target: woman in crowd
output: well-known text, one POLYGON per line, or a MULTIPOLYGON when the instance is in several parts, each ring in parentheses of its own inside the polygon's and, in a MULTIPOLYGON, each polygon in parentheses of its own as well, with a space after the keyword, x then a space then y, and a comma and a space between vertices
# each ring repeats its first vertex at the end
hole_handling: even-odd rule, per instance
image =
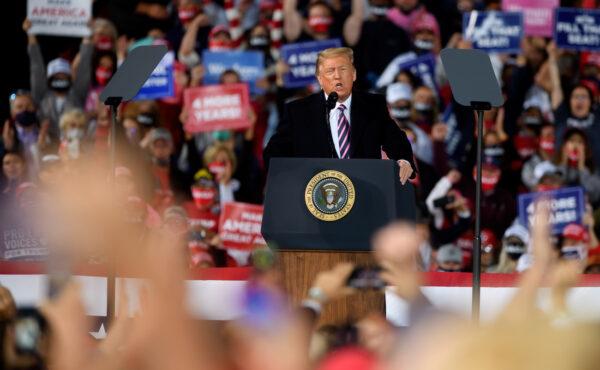
POLYGON ((6 152, 2 159, 2 171, 3 175, 1 189, 2 198, 9 199, 15 195, 15 192, 19 185, 27 180, 27 165, 24 156, 18 152, 6 152))
POLYGON ((563 137, 562 144, 557 154, 554 162, 562 174, 565 185, 570 186, 583 186, 592 204, 597 204, 600 199, 600 177, 595 173, 594 159, 592 154, 592 150, 588 142, 588 138, 582 129, 572 128, 565 132, 563 137))

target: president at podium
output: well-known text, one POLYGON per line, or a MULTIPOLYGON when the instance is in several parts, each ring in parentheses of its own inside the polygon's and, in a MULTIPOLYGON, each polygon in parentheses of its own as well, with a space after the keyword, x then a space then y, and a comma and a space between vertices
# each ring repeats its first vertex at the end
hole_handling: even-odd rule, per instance
POLYGON ((384 96, 360 92, 353 90, 353 83, 356 79, 356 71, 353 65, 353 51, 348 47, 324 49, 317 56, 316 75, 322 91, 286 104, 282 121, 264 151, 264 160, 267 167, 272 157, 331 158, 349 159, 354 158, 367 158, 376 159, 382 157, 382 149, 389 158, 398 162, 400 168, 399 175, 402 184, 417 174, 411 146, 405 134, 390 117, 384 96))

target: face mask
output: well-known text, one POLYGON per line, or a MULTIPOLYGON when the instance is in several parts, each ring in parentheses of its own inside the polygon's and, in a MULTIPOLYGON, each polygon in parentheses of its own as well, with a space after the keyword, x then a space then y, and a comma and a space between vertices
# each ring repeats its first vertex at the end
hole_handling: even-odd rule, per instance
POLYGON ((518 260, 519 257, 524 253, 525 253, 525 246, 522 244, 505 244, 503 247, 507 254, 510 259, 514 261, 518 260))
POLYGON ((537 148, 537 137, 524 134, 518 134, 514 139, 514 144, 516 149, 518 153, 521 158, 527 158, 534 154, 537 148))
POLYGON ((250 46, 251 46, 255 48, 261 48, 267 46, 268 46, 269 42, 267 37, 261 36, 254 36, 256 37, 251 37, 249 41, 250 46))
POLYGON ((430 51, 433 49, 434 45, 433 41, 417 39, 414 41, 414 45, 417 49, 425 51, 430 51))
POLYGON ((541 184, 537 186, 537 190, 538 192, 542 192, 556 190, 560 187, 556 185, 541 184))
POLYGON ((178 17, 182 24, 186 24, 193 20, 199 12, 199 9, 196 7, 189 7, 185 8, 182 8, 178 10, 178 17))
POLYGON ((309 16, 308 24, 314 33, 328 33, 330 26, 332 23, 332 17, 326 16, 311 16, 310 18, 309 16))
POLYGON ((567 126, 569 127, 573 127, 581 129, 585 129, 593 125, 594 121, 594 115, 595 114, 591 113, 587 116, 588 117, 582 118, 571 117, 567 118, 567 126))
POLYGON ((554 155, 555 147, 555 145, 554 138, 549 138, 545 137, 540 139, 540 149, 545 152, 548 156, 550 156, 554 155))
POLYGON ((578 245, 568 246, 562 247, 561 250, 562 258, 569 260, 583 260, 587 258, 587 248, 582 244, 576 244, 578 245))
POLYGON ((222 162, 218 162, 217 161, 210 163, 208 166, 209 171, 215 175, 216 177, 220 177, 225 171, 225 164, 222 162))
POLYGON ((155 124, 155 120, 154 115, 145 113, 144 113, 137 115, 136 119, 139 123, 145 126, 154 126, 155 124))
POLYGON ((66 136, 69 141, 75 140, 79 140, 83 139, 85 133, 83 129, 79 128, 68 129, 66 136))
POLYGON ((50 88, 56 91, 60 92, 64 92, 69 90, 71 86, 71 82, 70 79, 60 78, 52 78, 50 82, 50 88))
POLYGON ((219 51, 232 49, 229 41, 213 40, 209 40, 209 44, 208 46, 210 51, 219 51))
MULTIPOLYGON (((422 120, 428 121, 432 121, 433 119, 433 110, 430 104, 424 103, 415 103, 414 106, 416 112, 420 115, 422 120)), ((433 122, 428 122, 431 123, 433 122)))
POLYGON ((574 150, 570 150, 567 154, 567 158, 570 165, 577 165, 578 162, 580 157, 580 154, 578 149, 572 149, 574 150))
POLYGON ((392 116, 397 119, 400 120, 404 120, 409 118, 410 116, 410 109, 408 108, 392 108, 391 111, 392 116))
POLYGON ((157 166, 162 167, 168 167, 170 163, 169 164, 169 159, 161 158, 153 158, 153 161, 157 166))
POLYGON ((486 163, 489 163, 500 166, 503 159, 504 153, 504 149, 499 145, 495 145, 493 146, 485 147, 484 150, 484 159, 486 163))
POLYGON ((105 86, 108 82, 112 76, 112 69, 106 67, 100 66, 96 68, 95 75, 97 81, 100 86, 105 86))
POLYGON ((431 104, 419 102, 415 102, 414 105, 415 110, 421 113, 422 112, 428 112, 432 110, 431 104))
POLYGON ((231 132, 229 131, 214 131, 212 135, 215 140, 220 141, 226 141, 230 139, 231 137, 231 132))
POLYGON ((20 126, 25 127, 29 127, 33 125, 37 122, 37 117, 35 113, 35 112, 30 111, 26 110, 20 113, 19 113, 15 116, 15 120, 20 126))
POLYGON ((113 41, 111 37, 106 35, 103 35, 99 36, 95 44, 96 49, 105 51, 114 49, 113 48, 113 41))
POLYGON ((542 123, 542 119, 538 116, 533 116, 527 115, 523 117, 523 123, 526 125, 538 126, 539 125, 542 123))
POLYGON ((385 17, 389 9, 389 7, 371 6, 370 9, 372 14, 378 17, 385 17))
POLYGON ((487 192, 494 190, 499 180, 499 176, 494 174, 490 175, 482 174, 482 191, 487 192))
POLYGON ((214 202, 216 198, 216 188, 209 188, 196 186, 192 186, 192 195, 195 205, 200 209, 205 209, 211 206, 214 202))

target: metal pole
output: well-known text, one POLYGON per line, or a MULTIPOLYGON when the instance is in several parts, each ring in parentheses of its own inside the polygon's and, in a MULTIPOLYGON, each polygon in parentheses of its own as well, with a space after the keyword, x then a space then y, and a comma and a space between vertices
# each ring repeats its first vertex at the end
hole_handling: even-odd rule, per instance
MULTIPOLYGON (((107 264, 107 322, 109 323, 115 316, 116 280, 116 259, 115 252, 110 248, 108 249, 107 264)), ((104 104, 111 106, 112 120, 109 140, 110 152, 110 176, 111 186, 115 186, 116 151, 116 138, 117 116, 118 107, 121 101, 120 97, 115 98, 108 98, 104 104)))
POLYGON ((477 110, 477 160, 475 212, 475 230, 473 252, 472 295, 472 320, 478 324, 480 316, 480 299, 481 269, 481 192, 482 170, 482 157, 483 135, 483 128, 484 110, 477 110))

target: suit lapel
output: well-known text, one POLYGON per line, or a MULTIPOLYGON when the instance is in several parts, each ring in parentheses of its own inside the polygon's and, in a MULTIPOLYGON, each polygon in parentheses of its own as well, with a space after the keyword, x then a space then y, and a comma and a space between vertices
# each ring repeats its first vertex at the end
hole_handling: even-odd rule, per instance
POLYGON ((312 107, 310 114, 311 119, 307 120, 313 125, 312 132, 316 133, 317 137, 315 138, 317 143, 319 143, 319 147, 323 148, 325 153, 329 153, 329 158, 333 154, 336 158, 338 153, 331 153, 330 139, 334 140, 331 135, 331 131, 327 123, 326 116, 326 112, 325 99, 323 91, 319 91, 314 98, 316 99, 316 104, 308 104, 309 107, 312 107))
POLYGON ((359 147, 361 138, 368 120, 367 114, 368 108, 358 93, 353 92, 352 96, 350 118, 351 135, 350 158, 353 158, 359 147))

